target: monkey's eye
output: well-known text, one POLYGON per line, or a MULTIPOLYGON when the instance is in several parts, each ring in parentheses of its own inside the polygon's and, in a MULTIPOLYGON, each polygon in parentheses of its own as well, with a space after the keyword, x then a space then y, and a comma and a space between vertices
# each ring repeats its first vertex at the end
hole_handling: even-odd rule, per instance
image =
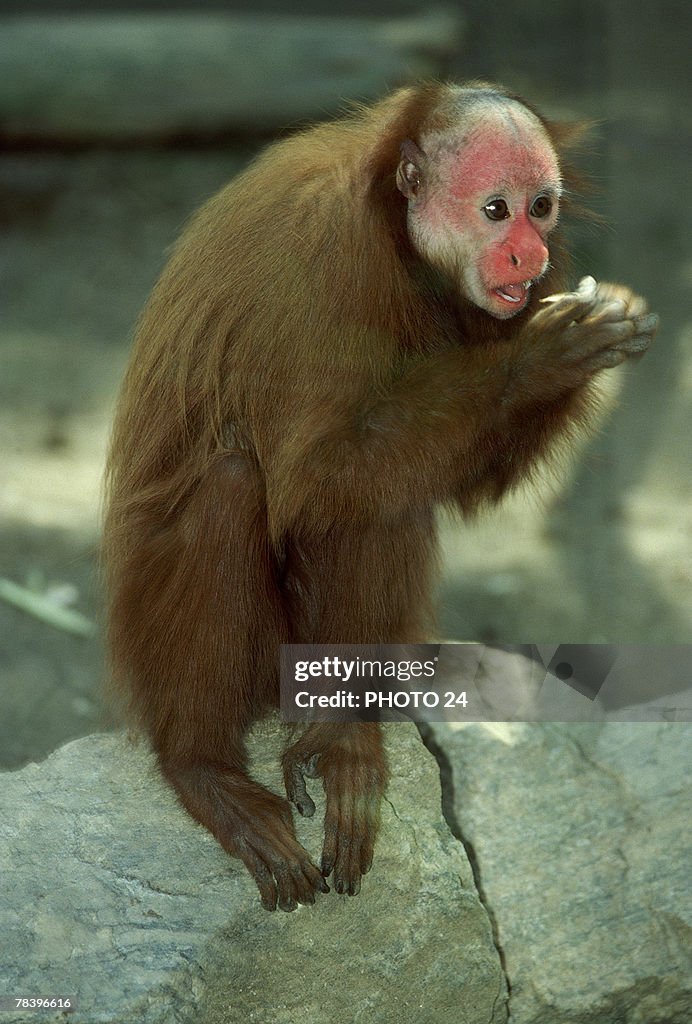
POLYGON ((542 195, 544 196, 538 196, 534 201, 530 209, 530 215, 536 218, 546 218, 551 213, 553 206, 552 198, 542 195))
POLYGON ((500 221, 509 218, 510 214, 507 204, 504 199, 494 199, 489 202, 483 207, 483 211, 488 219, 495 221, 500 221))

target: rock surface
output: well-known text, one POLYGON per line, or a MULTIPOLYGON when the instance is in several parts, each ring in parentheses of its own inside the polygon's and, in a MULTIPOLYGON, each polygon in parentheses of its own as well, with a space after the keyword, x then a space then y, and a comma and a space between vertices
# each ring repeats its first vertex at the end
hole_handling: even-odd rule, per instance
MULTIPOLYGON (((330 894, 290 915, 262 911, 254 884, 239 862, 227 857, 215 841, 182 811, 157 773, 147 747, 116 735, 96 735, 68 744, 43 762, 3 776, 0 824, 0 932, 4 952, 0 964, 0 993, 9 996, 78 996, 78 1008, 68 1019, 76 1024, 107 1022, 226 1024, 314 1024, 319 1021, 379 1024, 501 1024, 507 1020, 505 982, 486 913, 478 900, 468 859, 440 816, 439 766, 424 748, 413 725, 393 725, 386 731, 393 770, 374 867, 357 899, 330 894)), ((279 789, 280 728, 267 722, 253 736, 257 778, 279 789)), ((298 822, 298 836, 317 859, 320 853, 323 804, 318 801, 316 818, 298 822)), ((60 1014, 3 1013, 6 1022, 62 1020, 60 1014)))
POLYGON ((688 723, 608 723, 434 725, 434 735, 449 761, 457 826, 474 850, 483 897, 493 914, 511 988, 510 1022, 520 1024, 690 1024, 692 1001, 692 865, 690 854, 690 823, 692 819, 692 726, 688 723))

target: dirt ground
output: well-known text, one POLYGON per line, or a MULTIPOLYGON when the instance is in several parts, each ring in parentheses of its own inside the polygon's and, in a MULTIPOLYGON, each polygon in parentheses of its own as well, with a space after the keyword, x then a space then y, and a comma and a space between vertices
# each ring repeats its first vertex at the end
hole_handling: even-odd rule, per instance
MULTIPOLYGON (((7 154, 0 162, 0 204, 6 255, 0 273, 3 311, 0 332, 0 575, 59 601, 68 599, 97 625, 91 638, 75 637, 0 601, 0 766, 14 767, 44 755, 66 740, 110 725, 102 698, 104 676, 97 566, 100 484, 114 399, 127 356, 135 320, 172 243, 189 213, 239 168, 247 152, 224 150, 7 154)), ((593 480, 606 479, 619 448, 588 449, 572 474, 573 485, 554 489, 548 503, 519 497, 480 524, 444 526, 441 632, 460 639, 548 642, 614 640, 657 643, 692 642, 692 473, 688 454, 692 406, 692 313, 671 303, 672 284, 659 256, 668 243, 649 236, 636 276, 645 280, 650 267, 652 304, 663 314, 662 354, 633 369, 634 375, 656 374, 675 357, 675 385, 634 413, 657 428, 648 432, 645 463, 610 511, 580 497, 600 490, 593 480), (592 541, 603 529, 616 539, 592 541)), ((622 407, 602 430, 605 438, 617 436, 622 407)), ((630 424, 637 393, 629 383, 624 398, 630 424)), ((689 260, 681 284, 692 284, 689 260)))

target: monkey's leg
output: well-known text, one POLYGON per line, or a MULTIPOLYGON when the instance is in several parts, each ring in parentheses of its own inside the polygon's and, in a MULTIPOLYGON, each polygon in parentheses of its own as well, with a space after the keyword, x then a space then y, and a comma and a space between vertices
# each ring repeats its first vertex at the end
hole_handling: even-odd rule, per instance
POLYGON ((286 800, 261 787, 247 775, 243 735, 254 719, 276 699, 277 649, 286 632, 281 598, 267 539, 262 482, 251 461, 240 455, 220 458, 211 466, 184 507, 164 530, 160 525, 161 516, 150 512, 148 538, 132 546, 126 565, 122 566, 113 606, 113 645, 133 681, 139 714, 147 727, 164 774, 191 815, 208 828, 228 852, 241 858, 257 883, 265 908, 291 910, 299 903, 313 903, 316 891, 329 891, 319 871, 295 837, 290 806, 286 800))
MULTIPOLYGON (((283 586, 288 590, 292 632, 299 642, 360 643, 368 644, 422 642, 430 638, 432 626, 430 606, 431 575, 436 559, 436 540, 432 512, 424 510, 408 515, 383 528, 377 521, 359 530, 344 526, 340 531, 289 546, 283 586)), ((328 722, 312 724, 283 757, 286 792, 301 814, 311 817, 315 807, 305 788, 304 776, 323 779, 326 798, 325 833, 322 862, 325 877, 333 871, 336 891, 353 895, 360 891, 361 877, 370 869, 379 822, 380 807, 388 776, 380 727, 377 723, 328 722)))

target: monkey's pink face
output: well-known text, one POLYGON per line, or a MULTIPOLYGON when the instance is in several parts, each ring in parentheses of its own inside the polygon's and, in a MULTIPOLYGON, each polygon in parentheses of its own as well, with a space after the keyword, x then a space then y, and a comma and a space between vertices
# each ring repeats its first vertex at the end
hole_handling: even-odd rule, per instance
POLYGON ((561 185, 558 160, 540 124, 528 114, 511 112, 499 118, 487 117, 465 137, 462 146, 429 145, 436 152, 433 159, 419 149, 420 159, 407 161, 410 150, 403 148, 399 177, 415 187, 409 196, 408 224, 411 237, 422 256, 452 275, 464 297, 497 318, 512 318, 526 306, 532 284, 544 274, 549 264, 548 237, 557 221, 561 185))
POLYGON ((446 217, 456 239, 463 266, 462 278, 467 297, 494 316, 505 318, 513 316, 526 305, 531 285, 546 272, 549 262, 548 237, 557 222, 560 188, 560 176, 556 157, 550 146, 520 130, 515 138, 490 137, 484 132, 479 139, 471 139, 452 164, 449 197, 440 213, 446 217))

